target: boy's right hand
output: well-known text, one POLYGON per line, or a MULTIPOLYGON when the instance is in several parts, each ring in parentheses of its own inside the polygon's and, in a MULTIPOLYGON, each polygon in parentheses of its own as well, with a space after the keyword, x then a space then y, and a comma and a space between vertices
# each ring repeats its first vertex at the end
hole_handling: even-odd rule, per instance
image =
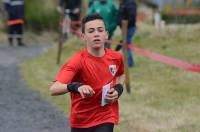
POLYGON ((83 85, 78 88, 78 92, 79 92, 82 98, 84 98, 88 96, 91 96, 95 94, 95 91, 92 89, 93 88, 88 85, 83 85))

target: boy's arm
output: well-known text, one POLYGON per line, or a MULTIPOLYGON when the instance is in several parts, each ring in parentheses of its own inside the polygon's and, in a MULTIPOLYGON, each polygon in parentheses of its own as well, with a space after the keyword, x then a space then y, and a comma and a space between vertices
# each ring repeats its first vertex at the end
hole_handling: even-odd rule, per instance
POLYGON ((125 81, 125 74, 124 74, 120 75, 120 76, 116 78, 116 84, 122 84, 123 85, 125 81))
POLYGON ((50 92, 52 96, 61 95, 62 95, 69 92, 74 93, 78 93, 80 94, 82 98, 84 98, 88 96, 93 96, 91 95, 95 94, 95 92, 89 85, 85 85, 81 83, 77 82, 73 82, 68 84, 65 84, 57 81, 55 82, 54 82, 52 86, 50 88, 50 92))
POLYGON ((69 92, 67 88, 67 84, 65 84, 57 81, 53 83, 50 88, 50 92, 52 96, 61 95, 62 95, 69 92))
POLYGON ((63 65, 58 74, 54 79, 54 83, 52 84, 50 88, 50 92, 52 96, 59 95, 61 95, 69 92, 74 93, 79 93, 83 97, 88 94, 93 94, 94 92, 92 88, 91 87, 80 82, 74 82, 73 79, 81 69, 82 64, 81 63, 81 52, 78 52, 75 54, 63 65))

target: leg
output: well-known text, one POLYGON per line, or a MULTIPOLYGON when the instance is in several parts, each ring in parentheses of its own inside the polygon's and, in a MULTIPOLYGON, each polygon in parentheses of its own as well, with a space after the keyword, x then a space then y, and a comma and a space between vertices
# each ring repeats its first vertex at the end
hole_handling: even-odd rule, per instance
MULTIPOLYGON (((127 36, 127 43, 129 46, 132 42, 132 39, 135 33, 135 27, 132 27, 128 29, 127 36)), ((128 56, 127 54, 128 58, 128 65, 129 67, 133 67, 135 65, 133 57, 132 52, 130 48, 128 48, 128 56)))
POLYGON ((22 41, 23 36, 22 38, 23 34, 23 25, 22 24, 18 24, 17 26, 16 24, 16 37, 18 42, 18 46, 25 46, 25 45, 22 41))
POLYGON ((101 124, 95 127, 93 132, 113 132, 114 126, 114 124, 112 123, 103 123, 105 124, 101 124))
POLYGON ((13 42, 14 34, 15 31, 14 26, 10 25, 9 27, 8 25, 8 41, 10 46, 13 46, 13 42))
POLYGON ((134 62, 133 56, 132 52, 130 48, 129 47, 127 51, 128 63, 128 67, 133 67, 135 65, 134 62))

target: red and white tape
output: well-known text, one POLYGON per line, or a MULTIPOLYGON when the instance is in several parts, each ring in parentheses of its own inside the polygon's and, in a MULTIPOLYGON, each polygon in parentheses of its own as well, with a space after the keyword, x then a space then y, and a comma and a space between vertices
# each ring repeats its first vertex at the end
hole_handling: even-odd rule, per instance
POLYGON ((196 72, 200 73, 200 65, 198 64, 193 64, 180 60, 170 57, 159 54, 158 53, 149 51, 138 47, 134 45, 129 45, 129 48, 138 53, 143 55, 144 56, 160 62, 164 63, 168 65, 175 66, 175 67, 184 69, 189 71, 196 72))
MULTIPOLYGON (((169 65, 179 68, 189 71, 200 73, 200 65, 198 64, 191 64, 191 63, 180 60, 170 57, 162 55, 158 53, 154 52, 141 48, 138 47, 134 45, 128 45, 128 48, 132 49, 135 52, 140 54, 144 56, 152 59, 163 63, 169 65)), ((71 31, 75 33, 79 38, 81 34, 81 33, 70 28, 71 31)), ((107 42, 112 43, 114 42, 109 40, 109 41, 107 42)))

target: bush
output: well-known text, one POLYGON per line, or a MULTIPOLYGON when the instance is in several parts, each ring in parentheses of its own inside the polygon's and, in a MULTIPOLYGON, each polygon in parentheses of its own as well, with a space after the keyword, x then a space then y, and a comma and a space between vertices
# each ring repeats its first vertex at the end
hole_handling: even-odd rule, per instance
POLYGON ((27 0, 25 3, 25 11, 26 27, 33 30, 37 31, 46 30, 57 30, 58 28, 59 15, 56 10, 56 6, 57 6, 53 0, 48 0, 48 3, 47 0, 27 0))

